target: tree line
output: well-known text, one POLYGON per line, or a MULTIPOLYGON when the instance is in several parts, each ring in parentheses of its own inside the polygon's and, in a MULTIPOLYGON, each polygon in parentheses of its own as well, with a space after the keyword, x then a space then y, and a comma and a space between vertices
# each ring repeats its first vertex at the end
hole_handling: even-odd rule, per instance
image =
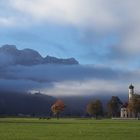
MULTIPOLYGON (((96 99, 92 100, 89 102, 90 98, 86 99, 81 97, 82 101, 78 96, 78 100, 74 97, 67 100, 63 98, 60 100, 59 98, 59 100, 53 97, 45 95, 38 93, 34 94, 30 94, 10 93, 0 93, 0 116, 9 116, 28 115, 32 117, 43 116, 49 116, 51 117, 56 116, 59 118, 60 116, 67 117, 93 117, 97 118, 102 117, 120 117, 120 110, 122 106, 124 106, 123 102, 116 96, 112 96, 108 101, 96 99), (86 100, 86 102, 82 102, 86 100)), ((138 95, 137 97, 133 97, 131 102, 129 104, 125 102, 125 106, 127 106, 131 112, 132 110, 136 115, 136 117, 139 112, 140 114, 140 98, 138 95)))
MULTIPOLYGON (((120 117, 120 113, 121 107, 123 107, 124 104, 123 103, 118 96, 112 96, 110 100, 107 102, 106 109, 105 107, 102 103, 101 100, 97 99, 98 100, 94 100, 88 103, 86 107, 86 114, 87 112, 86 116, 91 117, 93 117, 97 119, 97 118, 102 117, 120 117)), ((131 102, 129 104, 127 103, 125 103, 125 105, 127 104, 127 108, 131 111, 135 113, 135 115, 136 117, 139 112, 140 114, 140 97, 133 97, 131 102)), ((66 106, 62 100, 57 100, 53 105, 51 108, 52 111, 54 115, 56 115, 57 118, 59 118, 60 114, 64 111, 65 107, 66 106)))

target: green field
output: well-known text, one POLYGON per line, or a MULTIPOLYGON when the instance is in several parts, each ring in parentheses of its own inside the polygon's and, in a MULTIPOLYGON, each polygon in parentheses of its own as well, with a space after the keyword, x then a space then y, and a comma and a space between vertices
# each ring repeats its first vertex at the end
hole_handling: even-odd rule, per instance
POLYGON ((104 120, 84 119, 63 119, 57 120, 55 119, 47 120, 31 119, 15 118, 0 118, 0 140, 140 140, 140 121, 136 120, 104 120))

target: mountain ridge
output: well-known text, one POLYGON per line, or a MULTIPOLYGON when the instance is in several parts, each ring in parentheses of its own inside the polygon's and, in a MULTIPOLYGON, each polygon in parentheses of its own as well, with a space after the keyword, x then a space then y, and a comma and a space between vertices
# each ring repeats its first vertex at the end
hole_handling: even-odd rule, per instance
POLYGON ((38 52, 35 50, 27 48, 25 49, 20 50, 14 45, 10 45, 6 44, 1 47, 0 48, 0 56, 2 56, 1 54, 3 54, 8 58, 10 58, 12 62, 11 64, 26 65, 28 66, 29 65, 47 64, 54 64, 71 65, 76 65, 80 63, 76 60, 76 59, 72 57, 73 58, 62 59, 64 58, 58 58, 53 56, 47 55, 46 57, 42 57, 39 52, 38 52))

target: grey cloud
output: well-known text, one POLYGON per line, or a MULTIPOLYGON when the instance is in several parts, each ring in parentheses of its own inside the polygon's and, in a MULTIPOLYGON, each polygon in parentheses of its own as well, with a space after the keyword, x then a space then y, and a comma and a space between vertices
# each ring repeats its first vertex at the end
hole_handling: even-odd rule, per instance
POLYGON ((27 93, 31 91, 32 90, 36 91, 40 91, 40 89, 45 87, 46 88, 48 89, 53 87, 53 84, 51 83, 39 83, 35 81, 29 80, 25 79, 27 80, 21 79, 6 79, 0 78, 0 93, 3 92, 12 92, 23 93, 27 93))
POLYGON ((125 72, 108 68, 98 67, 85 65, 81 65, 75 66, 77 65, 72 66, 58 65, 37 65, 35 66, 31 66, 27 67, 23 66, 13 66, 6 68, 5 67, 3 71, 0 71, 1 73, 1 78, 10 79, 19 79, 30 80, 38 82, 52 82, 71 81, 77 81, 93 79, 105 79, 109 80, 122 79, 127 79, 129 76, 130 78, 136 75, 130 72, 125 72))
MULTIPOLYGON (((0 89, 4 89, 7 90, 7 86, 9 90, 22 90, 20 91, 29 90, 43 89, 47 90, 56 89, 48 94, 54 94, 59 91, 60 95, 60 91, 56 88, 58 84, 58 87, 64 86, 65 91, 67 89, 75 94, 76 88, 77 83, 85 82, 85 85, 88 85, 86 86, 80 86, 83 91, 82 92, 79 88, 78 91, 82 93, 89 86, 90 89, 92 89, 92 84, 89 82, 91 84, 88 84, 88 81, 93 81, 93 85, 97 85, 95 81, 105 81, 103 85, 104 87, 106 82, 107 86, 110 82, 114 85, 115 85, 114 81, 115 83, 116 81, 116 87, 120 81, 120 83, 125 82, 127 83, 133 79, 135 79, 135 82, 140 80, 139 79, 138 73, 120 71, 118 70, 114 70, 109 68, 105 68, 85 65, 70 66, 60 65, 38 65, 34 66, 12 66, 6 67, 0 70, 0 74, 1 84, 0 89), (69 84, 72 86, 67 86, 70 85, 65 83, 69 82, 74 84, 69 84), (75 90, 71 90, 74 88, 75 90)), ((103 82, 97 82, 100 84, 103 82)), ((61 94, 65 94, 62 91, 61 94)))

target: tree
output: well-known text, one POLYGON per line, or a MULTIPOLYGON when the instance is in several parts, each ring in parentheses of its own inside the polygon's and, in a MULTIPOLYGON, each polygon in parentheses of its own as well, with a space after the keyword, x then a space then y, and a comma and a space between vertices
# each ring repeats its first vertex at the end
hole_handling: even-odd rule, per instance
POLYGON ((65 105, 63 101, 59 99, 51 106, 51 111, 52 111, 55 116, 56 114, 57 119, 59 119, 59 117, 60 113, 64 111, 65 105))
POLYGON ((92 116, 95 116, 96 119, 98 116, 102 116, 103 112, 103 109, 102 104, 100 100, 98 100, 90 102, 87 106, 87 113, 92 116))
POLYGON ((122 103, 120 99, 116 96, 112 96, 112 97, 109 101, 107 105, 108 109, 109 116, 110 115, 113 117, 118 117, 120 114, 120 110, 122 103))

